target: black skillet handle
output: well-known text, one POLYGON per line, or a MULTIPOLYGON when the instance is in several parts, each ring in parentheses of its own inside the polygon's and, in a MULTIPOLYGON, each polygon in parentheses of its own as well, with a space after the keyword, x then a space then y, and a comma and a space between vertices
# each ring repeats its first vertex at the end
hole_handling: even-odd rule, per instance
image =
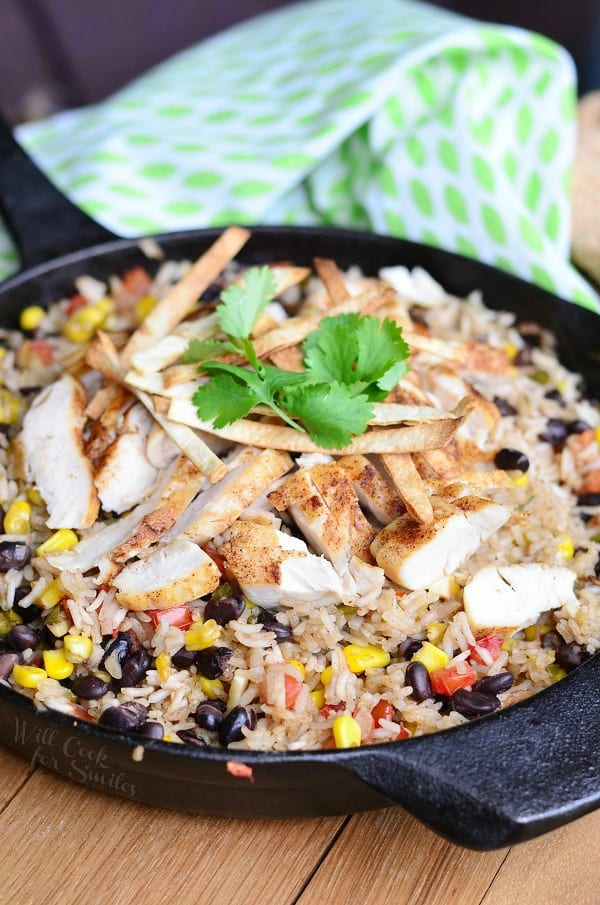
POLYGON ((67 253, 112 240, 116 237, 98 224, 65 198, 30 159, 15 140, 8 124, 0 116, 0 214, 16 245, 24 268, 43 263, 67 253))
POLYGON ((490 849, 521 841, 557 827, 600 806, 600 654, 542 694, 456 731, 452 730, 396 744, 361 748, 349 753, 345 765, 374 789, 456 843, 479 849, 490 849))

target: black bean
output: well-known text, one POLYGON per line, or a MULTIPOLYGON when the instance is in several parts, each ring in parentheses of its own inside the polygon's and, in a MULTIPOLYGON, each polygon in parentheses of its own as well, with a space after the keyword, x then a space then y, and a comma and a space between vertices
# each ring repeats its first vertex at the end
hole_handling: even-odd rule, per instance
POLYGON ((13 649, 20 652, 30 648, 36 648, 40 641, 40 633, 26 624, 20 624, 14 626, 8 634, 7 641, 13 649))
POLYGON ((103 697, 109 690, 108 684, 101 679, 91 675, 86 675, 75 678, 71 684, 71 690, 77 697, 86 700, 97 700, 103 697))
POLYGON ((31 556, 31 548, 26 544, 9 541, 4 541, 0 543, 0 572, 3 573, 11 569, 21 570, 29 563, 31 556))
POLYGON ((600 579, 600 555, 596 562, 594 569, 595 576, 600 579))
POLYGON ((188 729, 186 730, 181 730, 176 733, 179 738, 187 745, 202 748, 208 747, 205 741, 195 733, 193 729, 188 729))
POLYGON ((120 678, 123 663, 130 652, 131 646, 131 639, 128 633, 119 633, 117 637, 108 644, 100 664, 101 668, 106 669, 113 678, 120 678))
POLYGON ((561 646, 557 651, 555 657, 557 663, 566 670, 570 670, 579 666, 591 656, 584 646, 574 642, 570 642, 561 646))
POLYGON ((591 520, 593 516, 591 514, 584 512, 578 514, 581 521, 585 524, 589 523, 591 520))
POLYGON ((20 662, 21 658, 17 653, 11 652, 0 654, 0 679, 6 679, 12 672, 14 666, 20 662))
POLYGON ((590 506, 588 507, 600 506, 600 492, 594 493, 586 493, 578 495, 577 504, 579 506, 590 506))
POLYGON ((238 596, 229 596, 209 600, 205 608, 204 617, 205 620, 212 619, 216 621, 219 625, 223 626, 232 620, 238 619, 245 609, 245 603, 242 597, 238 596))
POLYGON ((558 402, 559 404, 564 405, 564 400, 559 390, 554 388, 544 394, 544 397, 547 399, 558 402))
POLYGON ((426 667, 421 663, 416 661, 410 663, 406 671, 405 684, 411 686, 413 690, 413 696, 419 703, 433 697, 432 689, 428 671, 426 667))
POLYGON ((530 347, 527 345, 519 350, 514 359, 514 364, 520 367, 526 367, 532 363, 532 355, 530 347))
POLYGON ((563 445, 567 438, 568 434, 568 428, 566 424, 562 419, 550 418, 547 421, 545 430, 539 435, 539 439, 550 444, 555 447, 559 447, 563 445))
POLYGON ((118 682, 121 687, 133 687, 139 685, 144 678, 151 664, 151 658, 146 649, 142 648, 126 657, 122 665, 122 675, 118 682))
POLYGON ((530 465, 528 457, 520 451, 512 448, 501 448, 495 456, 494 461, 496 468, 503 470, 518 470, 524 473, 528 471, 530 465))
POLYGON ((173 665, 178 669, 189 669, 196 664, 196 652, 186 650, 184 646, 183 648, 181 648, 172 656, 171 661, 173 665))
POLYGON ((28 624, 38 618, 40 614, 39 608, 34 605, 24 606, 20 606, 20 601, 31 592, 31 584, 25 583, 15 590, 12 608, 17 613, 24 623, 28 624))
POLYGON ((513 406, 506 400, 498 396, 494 396, 493 401, 502 416, 512 416, 517 414, 517 409, 513 406))
POLYGON ((99 719, 100 724, 106 726, 122 731, 129 732, 137 732, 147 719, 147 707, 136 702, 128 702, 118 706, 110 707, 102 713, 99 719))
POLYGON ((246 727, 252 729, 256 724, 256 714, 252 709, 242 706, 237 706, 230 711, 223 719, 218 728, 220 744, 224 747, 228 746, 232 742, 241 740, 244 736, 242 729, 246 727))
POLYGON ((519 332, 526 345, 532 348, 538 348, 541 346, 542 336, 539 328, 537 325, 532 323, 533 324, 524 324, 519 326, 519 332))
POLYGON ((213 702, 204 702, 199 705, 194 715, 194 718, 199 727, 209 731, 216 731, 224 718, 225 703, 218 701, 213 702))
POLYGON ((158 722, 148 721, 141 726, 137 733, 144 738, 162 740, 164 736, 164 730, 162 725, 158 722))
POLYGON ((423 641, 409 635, 398 647, 396 653, 399 658, 408 660, 422 647, 423 641))
POLYGON ((463 688, 456 691, 451 700, 452 708, 462 715, 470 719, 488 714, 499 708, 501 705, 499 700, 494 694, 486 694, 476 691, 467 691, 463 688))
POLYGON ((558 650, 565 642, 557 630, 552 630, 541 635, 541 646, 545 649, 549 649, 558 650))
POLYGON ((226 669, 230 659, 234 651, 226 647, 210 647, 196 653, 196 665, 199 672, 208 679, 215 679, 221 676, 226 669))
POLYGON ((584 421, 580 419, 576 419, 568 423, 569 434, 581 434, 591 429, 590 425, 584 421))
POLYGON ((512 673, 508 672, 498 673, 499 674, 484 677, 475 682, 472 688, 473 691, 479 692, 490 695, 497 695, 510 689, 514 683, 514 677, 512 673))
POLYGON ((257 621, 263 624, 263 631, 271 631, 275 633, 278 642, 286 641, 292 638, 292 631, 290 627, 279 622, 276 617, 276 613, 270 610, 264 610, 257 616, 257 621))

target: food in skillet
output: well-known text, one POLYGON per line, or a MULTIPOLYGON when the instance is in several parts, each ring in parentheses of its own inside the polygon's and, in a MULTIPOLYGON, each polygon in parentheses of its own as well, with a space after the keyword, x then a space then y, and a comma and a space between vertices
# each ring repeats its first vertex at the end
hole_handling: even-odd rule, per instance
POLYGON ((0 679, 43 707, 149 738, 199 746, 292 750, 394 741, 456 725, 522 699, 562 678, 600 647, 600 414, 582 393, 579 377, 561 366, 544 329, 486 309, 475 292, 465 301, 448 295, 422 271, 390 266, 373 279, 354 269, 342 274, 332 261, 315 260, 316 274, 284 262, 248 269, 233 261, 249 234, 233 227, 195 264, 164 262, 152 278, 140 267, 105 285, 83 276, 71 298, 23 311, 20 331, 3 331, 0 498, 4 509, 0 556, 0 679))

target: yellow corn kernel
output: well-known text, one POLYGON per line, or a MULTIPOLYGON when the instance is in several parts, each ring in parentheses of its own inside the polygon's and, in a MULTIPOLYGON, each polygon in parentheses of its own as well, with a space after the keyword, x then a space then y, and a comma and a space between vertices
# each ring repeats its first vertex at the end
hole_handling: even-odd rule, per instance
POLYGON ((442 642, 446 629, 446 623, 432 622, 427 627, 427 638, 429 642, 436 645, 442 642))
POLYGON ((73 322, 86 328, 94 330, 102 325, 106 318, 107 312, 103 310, 96 305, 91 305, 82 309, 72 318, 73 322))
POLYGON ((249 610, 253 609, 255 605, 253 603, 249 598, 244 595, 243 596, 244 603, 245 605, 245 609, 249 610))
POLYGON ((74 317, 68 319, 63 326, 62 331, 64 337, 71 342, 77 344, 82 344, 89 341, 92 337, 93 333, 93 328, 80 324, 75 315, 74 317))
POLYGON ((62 680, 68 678, 72 673, 74 669, 73 663, 66 659, 64 649, 58 649, 54 650, 48 650, 43 652, 44 665, 47 675, 51 678, 58 680, 62 680))
POLYGON ((21 409, 21 400, 5 389, 0 387, 0 424, 12 424, 18 421, 21 409))
POLYGON ((181 740, 169 734, 164 734, 166 735, 163 735, 162 741, 169 743, 176 743, 174 744, 180 743, 181 740))
POLYGON ((411 661, 423 663, 429 672, 443 668, 449 662, 450 658, 445 652, 428 641, 424 641, 421 648, 414 654, 411 661))
POLYGON ((502 647, 502 651, 509 653, 511 652, 514 646, 514 639, 511 635, 504 640, 502 647))
POLYGON ((4 358, 6 354, 6 348, 2 346, 0 346, 0 360, 1 362, 4 358))
POLYGON ((344 748, 359 747, 361 743, 362 734, 360 725, 353 717, 348 714, 342 714, 334 720, 333 727, 333 734, 336 746, 339 749, 344 748))
POLYGON ((554 683, 564 678, 567 674, 565 670, 561 667, 555 664, 550 664, 546 669, 551 678, 551 681, 554 683))
POLYGON ((249 682, 248 678, 246 676, 236 673, 231 681, 227 701, 227 710, 229 711, 240 704, 242 696, 246 690, 249 682))
POLYGON ((327 686, 330 682, 333 674, 333 667, 328 665, 322 672, 320 676, 320 680, 323 686, 327 686))
POLYGON ((93 671, 93 675, 97 678, 109 685, 110 685, 113 680, 109 673, 104 670, 98 669, 93 671))
POLYGON ((517 355, 519 350, 515 344, 511 342, 507 342, 504 346, 505 353, 510 360, 514 359, 517 355))
POLYGON ((356 674, 361 673, 368 669, 386 667, 389 663, 391 658, 389 653, 381 648, 373 645, 359 646, 361 645, 350 644, 343 649, 343 653, 348 665, 350 671, 356 674))
POLYGON ((37 555, 44 556, 48 553, 63 551, 70 549, 76 545, 79 541, 78 537, 74 531, 70 529, 60 528, 55 532, 37 548, 37 555))
POLYGON ((571 559, 574 555, 574 545, 571 537, 567 534, 561 534, 558 539, 557 552, 566 560, 571 559))
POLYGON ((203 676, 197 676, 198 681, 205 696, 210 700, 216 700, 220 699, 224 691, 224 687, 220 679, 209 679, 203 676))
POLYGON ((215 620, 210 619, 205 622, 196 622, 184 633, 184 641, 185 649, 189 651, 199 651, 213 646, 220 637, 221 633, 221 628, 215 620))
POLYGON ((599 426, 595 428, 595 436, 597 444, 600 445, 600 426, 599 426))
POLYGON ((163 683, 167 681, 171 674, 171 658, 167 653, 163 652, 156 657, 155 666, 160 679, 163 683))
POLYGON ((41 606, 45 609, 49 609, 55 606, 65 596, 65 592, 61 584, 59 579, 55 579, 43 589, 37 597, 35 602, 39 606, 41 606))
POLYGON ((24 308, 20 315, 19 322, 21 329, 25 331, 32 331, 38 329, 46 314, 45 310, 39 306, 31 306, 24 308))
POLYGON ((539 626, 536 624, 529 626, 524 629, 524 637, 526 641, 530 642, 536 640, 538 634, 538 630, 539 626))
POLYGON ((157 298, 151 295, 147 295, 137 300, 134 309, 134 316, 137 323, 141 324, 152 310, 153 310, 157 303, 157 298))
POLYGON ((38 489, 33 487, 27 491, 27 495, 30 503, 36 506, 44 506, 44 501, 38 489))
POLYGON ((530 482, 529 474, 524 473, 515 478, 514 476, 513 480, 514 484, 519 487, 527 487, 530 482))
POLYGON ((325 703, 325 692, 323 688, 316 688, 314 691, 310 692, 310 696, 316 708, 319 709, 323 707, 325 703))
POLYGON ((291 659, 286 662, 300 672, 303 678, 306 673, 305 666, 299 660, 295 659, 291 659))
POLYGON ((102 312, 106 315, 114 310, 114 301, 110 298, 106 297, 95 303, 94 307, 98 310, 102 312))
POLYGON ((24 535, 29 533, 30 527, 31 506, 29 502, 21 500, 16 500, 11 503, 4 517, 4 530, 6 534, 24 535))
POLYGON ((80 635, 66 634, 63 640, 65 655, 70 662, 78 664, 83 663, 91 657, 93 650, 93 643, 91 639, 85 636, 80 635))
POLYGON ((12 675, 13 679, 20 685, 25 688, 29 688, 34 689, 43 679, 47 678, 47 674, 45 670, 38 667, 16 664, 13 668, 12 675))
POLYGON ((22 621, 18 614, 12 610, 6 611, 0 610, 0 640, 5 641, 8 635, 14 626, 20 624, 22 621))

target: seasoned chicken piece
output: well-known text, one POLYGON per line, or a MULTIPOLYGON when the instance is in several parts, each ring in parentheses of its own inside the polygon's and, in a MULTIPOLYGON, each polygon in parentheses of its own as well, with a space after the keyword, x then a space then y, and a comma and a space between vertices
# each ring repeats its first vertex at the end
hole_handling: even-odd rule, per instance
POLYGON ((175 526, 175 532, 200 544, 224 532, 257 499, 279 478, 292 468, 293 462, 287 453, 270 449, 259 451, 246 448, 236 455, 230 463, 227 473, 222 479, 200 495, 188 509, 181 522, 175 526))
MULTIPOLYGON (((132 394, 125 388, 117 386, 102 412, 92 423, 89 434, 85 444, 86 457, 94 461, 104 455, 117 436, 118 430, 122 417, 135 400, 132 394)), ((110 387, 104 387, 99 393, 104 393, 115 386, 113 383, 110 387)), ((89 413, 90 405, 87 406, 86 411, 87 418, 92 417, 89 413)))
POLYGON ((157 422, 154 422, 149 434, 146 446, 146 455, 150 463, 157 469, 162 469, 168 466, 177 458, 180 453, 180 449, 157 422))
POLYGON ((146 446, 153 423, 153 419, 142 404, 137 403, 124 416, 121 432, 103 457, 95 474, 94 481, 103 509, 108 512, 122 513, 136 505, 148 495, 154 487, 158 473, 156 468, 150 463, 146 455, 146 446))
POLYGON ((362 513, 351 483, 344 470, 335 463, 326 463, 299 470, 286 479, 268 498, 278 511, 288 510, 301 531, 313 548, 328 557, 338 572, 342 573, 347 569, 349 560, 352 555, 370 559, 369 547, 375 533, 371 526, 362 513))
POLYGON ((49 513, 47 526, 54 529, 61 528, 82 529, 93 525, 99 510, 98 497, 93 482, 92 467, 84 453, 83 438, 86 398, 85 390, 73 377, 67 375, 41 391, 25 416, 20 437, 28 477, 37 487, 44 500, 49 513))
POLYGON ((188 540, 178 539, 164 545, 158 546, 147 558, 128 565, 111 581, 116 590, 116 597, 120 604, 132 610, 167 609, 183 604, 216 590, 220 580, 220 572, 213 560, 197 545, 188 540))
POLYGON ((232 526, 230 539, 222 548, 228 567, 234 575, 246 596, 254 603, 264 608, 283 606, 293 607, 297 603, 307 603, 320 606, 332 603, 340 603, 352 598, 355 592, 354 581, 348 576, 343 580, 328 561, 322 557, 311 554, 303 541, 268 526, 252 522, 238 521, 232 526))
POLYGON ((419 525, 408 515, 402 516, 383 529, 371 545, 371 550, 378 564, 392 581, 411 590, 427 588, 436 581, 451 574, 477 550, 482 543, 498 530, 510 518, 510 510, 502 505, 477 497, 470 496, 459 499, 451 505, 437 501, 433 522, 427 525, 419 525))
POLYGON ((472 630, 477 634, 484 634, 493 629, 506 635, 535 623, 542 612, 570 604, 576 607, 578 603, 573 590, 576 574, 567 568, 541 563, 529 563, 518 565, 497 567, 487 566, 478 571, 465 587, 463 597, 465 611, 472 630))
POLYGON ((452 369, 444 365, 439 365, 432 367, 424 368, 419 373, 423 386, 434 403, 445 409, 452 409, 462 399, 470 394, 475 400, 475 405, 472 411, 456 433, 457 440, 465 440, 481 449, 485 444, 492 430, 500 418, 500 414, 494 403, 483 397, 466 381, 452 369))
POLYGON ((380 522, 385 525, 403 513, 405 508, 401 500, 394 489, 372 463, 364 455, 349 455, 339 459, 337 463, 345 472, 351 481, 360 503, 380 522))

